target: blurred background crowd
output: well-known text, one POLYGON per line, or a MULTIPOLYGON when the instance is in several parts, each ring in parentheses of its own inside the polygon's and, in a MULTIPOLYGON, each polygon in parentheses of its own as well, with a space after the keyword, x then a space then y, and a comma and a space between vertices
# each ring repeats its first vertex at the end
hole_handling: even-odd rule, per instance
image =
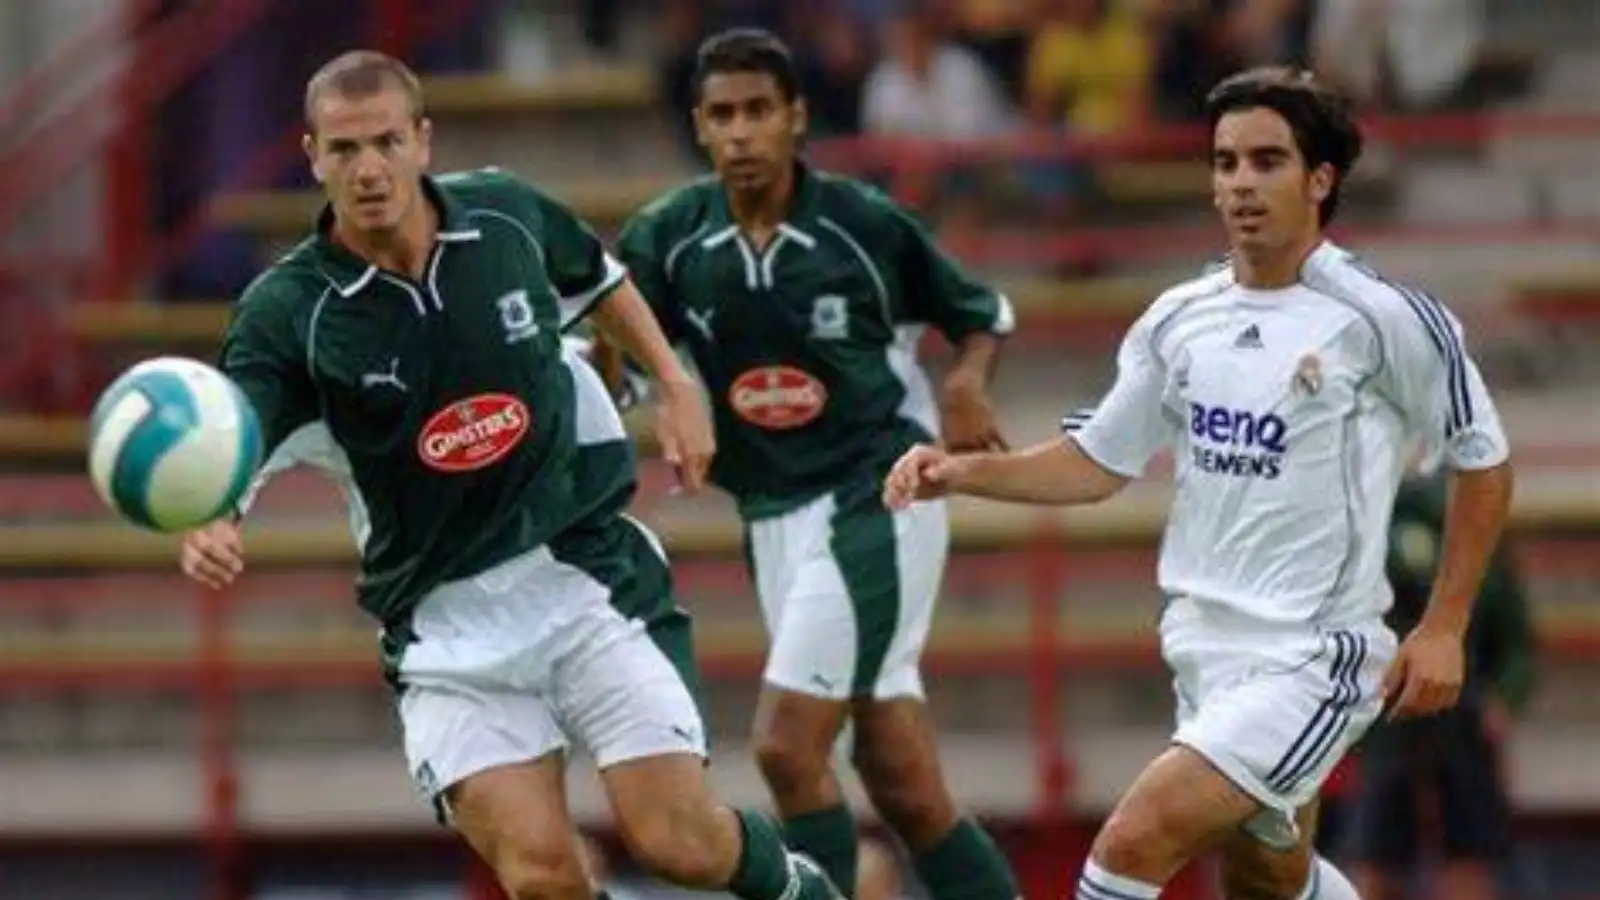
MULTIPOLYGON (((423 72, 439 170, 498 164, 540 183, 612 239, 619 224, 660 192, 705 170, 688 125, 692 52, 703 35, 734 24, 770 27, 794 44, 812 114, 807 154, 816 164, 872 180, 927 219, 953 254, 1011 296, 1019 319, 994 391, 1012 445, 1052 436, 1062 411, 1091 403, 1109 381, 1117 339, 1154 295, 1224 250, 1209 202, 1200 98, 1223 73, 1264 61, 1305 66, 1358 98, 1370 145, 1347 188, 1337 236, 1393 277, 1437 294, 1464 321, 1515 446, 1520 481, 1507 550, 1519 574, 1498 611, 1482 715, 1469 734, 1386 745, 1419 789, 1379 810, 1330 820, 1329 853, 1348 853, 1381 825, 1402 896, 1591 900, 1600 895, 1600 693, 1600 354, 1600 2, 1589 0, 216 0, 10 0, 0 13, 0 543, 0 900, 369 900, 479 900, 492 894, 410 788, 396 745, 391 699, 376 675, 371 627, 351 603, 352 550, 339 496, 312 475, 289 475, 269 489, 245 528, 251 573, 227 595, 196 592, 175 574, 175 543, 113 522, 83 477, 84 414, 98 391, 128 363, 161 352, 213 357, 234 295, 281 250, 305 235, 321 205, 299 149, 303 82, 326 59, 357 46, 403 56, 423 72), (1496 777, 1465 775, 1438 760, 1468 744, 1496 777), (1472 815, 1506 807, 1503 827, 1472 815)), ((1152 641, 1154 555, 1171 482, 1162 473, 1103 508, 1063 516, 957 512, 947 589, 927 654, 928 680, 953 788, 998 834, 1033 897, 1066 897, 1094 824, 1169 732, 1172 699, 1152 641)), ((765 802, 747 742, 764 639, 727 501, 672 497, 668 472, 646 460, 635 512, 663 533, 697 627, 711 704, 718 786, 737 803, 765 802)), ((655 894, 630 876, 591 778, 574 775, 571 802, 625 896, 655 894)), ((919 895, 893 844, 875 842, 873 899, 919 895)), ((1375 768, 1360 754, 1329 790, 1354 804, 1375 768)), ((1216 896, 1200 866, 1173 889, 1190 900, 1216 896)))

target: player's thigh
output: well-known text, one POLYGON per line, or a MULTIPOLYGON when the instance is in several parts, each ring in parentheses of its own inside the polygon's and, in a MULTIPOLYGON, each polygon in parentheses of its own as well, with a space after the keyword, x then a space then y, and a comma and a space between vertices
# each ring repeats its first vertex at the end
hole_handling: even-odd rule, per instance
POLYGON ((420 792, 432 803, 439 821, 449 824, 454 818, 450 800, 457 785, 483 772, 557 756, 568 744, 550 705, 538 694, 508 689, 491 689, 466 681, 451 683, 438 680, 405 686, 399 699, 398 710, 407 765, 420 792))
POLYGON ((1224 840, 1218 851, 1224 900, 1294 900, 1301 895, 1311 876, 1317 825, 1318 802, 1314 800, 1296 814, 1298 838, 1293 846, 1282 849, 1271 847, 1242 830, 1236 830, 1224 840))
POLYGON ((1259 803, 1204 757, 1187 746, 1172 745, 1146 767, 1134 781, 1097 834, 1092 851, 1093 858, 1109 871, 1155 883, 1165 883, 1193 858, 1213 848, 1261 809, 1259 803))
POLYGON ((1227 635, 1198 658, 1179 643, 1163 641, 1170 662, 1176 659, 1181 692, 1187 683, 1191 697, 1173 740, 1195 750, 1261 806, 1260 812, 1246 823, 1247 830, 1269 844, 1284 850, 1297 844, 1296 812, 1315 798, 1329 774, 1382 709, 1380 684, 1394 645, 1389 633, 1334 631, 1308 636, 1302 644, 1271 652, 1228 644, 1239 636, 1227 635), (1207 677, 1207 667, 1224 669, 1225 676, 1207 677))
POLYGON ((942 503, 921 504, 898 514, 885 510, 874 493, 849 486, 777 521, 752 523, 750 552, 772 641, 764 679, 774 687, 831 700, 859 697, 923 696, 918 664, 932 618, 948 544, 948 524, 942 503))
POLYGON ((1510 816, 1500 760, 1483 731, 1481 717, 1473 707, 1460 707, 1438 716, 1441 733, 1436 751, 1434 795, 1437 799, 1443 852, 1448 858, 1468 860, 1493 860, 1505 853, 1510 841, 1510 816))
POLYGON ((724 810, 710 786, 706 768, 698 757, 683 752, 632 758, 603 768, 600 775, 621 836, 632 857, 647 869, 683 884, 711 884, 724 882, 734 861, 733 848, 737 848, 739 825, 724 810))
POLYGON ((537 760, 500 766, 480 771, 452 785, 445 791, 454 827, 495 872, 499 883, 515 897, 587 898, 589 886, 565 794, 565 769, 561 753, 551 753, 537 760))

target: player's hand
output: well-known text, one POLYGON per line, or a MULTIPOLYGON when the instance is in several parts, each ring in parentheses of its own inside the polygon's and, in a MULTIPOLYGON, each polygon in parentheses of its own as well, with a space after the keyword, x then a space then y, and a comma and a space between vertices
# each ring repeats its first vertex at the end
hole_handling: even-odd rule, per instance
POLYGON ((223 520, 188 533, 184 538, 180 554, 180 566, 184 574, 195 581, 215 589, 225 588, 232 583, 243 570, 244 564, 242 539, 238 525, 231 521, 223 520))
POLYGON ((706 405, 696 384, 692 381, 662 383, 657 408, 656 430, 663 457, 675 470, 681 487, 691 493, 697 492, 704 486, 706 474, 716 449, 713 428, 706 405))
POLYGON ((933 499, 944 496, 952 490, 955 480, 964 470, 969 461, 934 445, 915 445, 899 459, 886 477, 882 497, 884 505, 892 511, 903 510, 915 501, 933 499))
POLYGON ((942 428, 944 445, 953 452, 1005 450, 1007 445, 999 429, 996 411, 985 386, 979 380, 967 378, 951 378, 944 383, 942 401, 942 428))
POLYGON ((1425 623, 1415 628, 1400 644, 1396 658, 1385 677, 1384 694, 1391 702, 1390 719, 1430 716, 1453 707, 1459 699, 1465 676, 1464 642, 1463 635, 1455 629, 1431 626, 1425 623))

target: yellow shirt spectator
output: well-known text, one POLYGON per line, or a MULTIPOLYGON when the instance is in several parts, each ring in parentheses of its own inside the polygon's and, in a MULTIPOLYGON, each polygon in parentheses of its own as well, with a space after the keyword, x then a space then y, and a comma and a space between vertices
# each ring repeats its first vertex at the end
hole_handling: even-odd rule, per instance
POLYGON ((1138 122, 1144 115, 1154 67, 1154 48, 1139 15, 1105 0, 1066 0, 1061 6, 1076 7, 1075 14, 1051 17, 1035 38, 1029 57, 1028 88, 1030 110, 1036 118, 1053 124, 1064 121, 1072 130, 1097 134, 1117 131, 1138 122))

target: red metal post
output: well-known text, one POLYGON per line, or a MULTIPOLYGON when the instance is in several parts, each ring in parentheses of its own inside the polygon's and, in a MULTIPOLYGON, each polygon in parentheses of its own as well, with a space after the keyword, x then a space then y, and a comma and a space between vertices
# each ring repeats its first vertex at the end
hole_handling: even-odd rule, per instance
POLYGON ((377 0, 376 17, 376 41, 383 51, 395 56, 403 56, 410 51, 411 25, 411 0, 377 0))
MULTIPOLYGON (((1031 676, 1030 683, 1031 715, 1038 777, 1037 822, 1051 844, 1059 842, 1050 838, 1065 838, 1071 812, 1068 801, 1073 775, 1072 766, 1063 743, 1061 671, 1060 610, 1066 583, 1064 536, 1053 520, 1042 519, 1038 528, 1030 561, 1031 676)), ((1067 896, 1074 870, 1062 865, 1047 874, 1051 881, 1045 896, 1067 896)))
POLYGON ((238 780, 233 742, 233 728, 235 697, 229 640, 228 603, 225 593, 200 588, 197 592, 200 640, 197 670, 197 690, 202 720, 202 756, 206 811, 206 839, 212 874, 212 897, 216 900, 246 900, 240 864, 238 813, 238 780))
MULTIPOLYGON (((147 250, 152 208, 150 201, 150 143, 154 134, 148 123, 149 116, 141 112, 137 99, 141 74, 136 66, 128 65, 120 74, 116 92, 117 128, 106 154, 103 168, 105 200, 101 213, 104 217, 102 265, 98 266, 90 288, 95 294, 94 300, 117 300, 123 298, 136 281, 147 250)), ((145 12, 142 0, 123 0, 121 42, 130 47, 135 45, 134 37, 145 12)))

